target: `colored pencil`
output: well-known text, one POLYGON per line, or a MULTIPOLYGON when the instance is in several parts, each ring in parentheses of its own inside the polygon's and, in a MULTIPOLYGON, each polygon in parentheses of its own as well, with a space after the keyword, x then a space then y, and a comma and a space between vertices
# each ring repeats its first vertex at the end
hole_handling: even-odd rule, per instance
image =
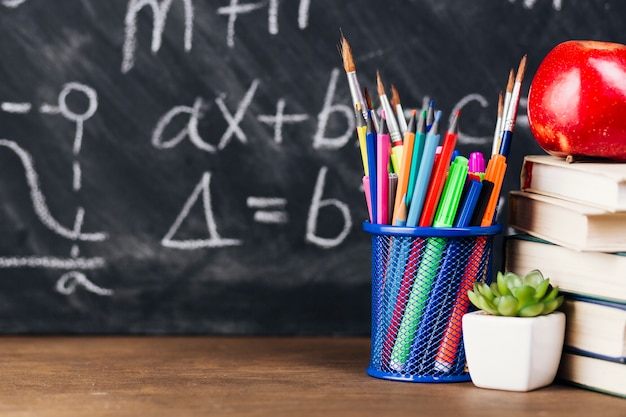
POLYGON ((368 167, 367 151, 366 138, 367 128, 365 119, 360 109, 360 105, 358 103, 355 109, 355 114, 357 122, 356 130, 359 143, 360 152, 362 160, 364 175, 368 175, 369 170, 368 167))
POLYGON ((386 122, 383 118, 381 131, 377 133, 376 152, 377 191, 376 201, 377 205, 377 224, 388 224, 388 193, 389 157, 389 144, 390 140, 386 122))
POLYGON ((424 204, 418 225, 421 227, 428 227, 432 224, 442 191, 445 183, 448 170, 450 166, 452 153, 455 149, 458 136, 458 124, 460 111, 456 111, 454 117, 444 139, 441 154, 432 172, 428 190, 426 195, 424 204))
POLYGON ((416 227, 420 216, 424 202, 435 158, 437 145, 439 141, 440 136, 438 132, 438 127, 441 116, 441 111, 437 111, 433 125, 428 133, 427 132, 422 158, 421 160, 411 201, 409 205, 409 213, 407 219, 407 226, 412 227, 416 227))
POLYGON ((427 110, 423 110, 420 117, 417 125, 416 132, 411 160, 411 167, 409 175, 409 180, 407 188, 407 203, 410 203, 414 192, 415 182, 417 178, 425 144, 426 133, 426 124, 427 110))
MULTIPOLYGON (((366 142, 368 162, 368 175, 370 187, 370 202, 372 214, 372 223, 376 224, 378 220, 377 186, 376 157, 376 132, 373 126, 373 121, 370 116, 366 120, 366 142)), ((369 116, 370 111, 368 111, 369 116)))
POLYGON ((427 133, 431 128, 434 122, 435 115, 434 104, 434 100, 430 100, 429 105, 427 109, 426 128, 427 133))
POLYGON ((409 181, 409 176, 411 168, 416 131, 416 113, 415 109, 412 113, 407 130, 404 135, 402 160, 400 164, 400 169, 398 177, 398 187, 394 204, 394 209, 393 213, 392 224, 396 223, 398 212, 400 209, 400 205, 406 207, 406 202, 403 201, 406 195, 409 181))
POLYGON ((387 220, 387 224, 394 224, 392 216, 393 214, 395 201, 397 192, 398 176, 396 173, 389 173, 388 176, 388 201, 387 199, 388 207, 387 213, 388 217, 387 220))
POLYGON ((371 194, 369 176, 366 175, 362 177, 362 182, 366 198, 366 202, 368 210, 369 217, 370 223, 374 223, 372 215, 371 194))

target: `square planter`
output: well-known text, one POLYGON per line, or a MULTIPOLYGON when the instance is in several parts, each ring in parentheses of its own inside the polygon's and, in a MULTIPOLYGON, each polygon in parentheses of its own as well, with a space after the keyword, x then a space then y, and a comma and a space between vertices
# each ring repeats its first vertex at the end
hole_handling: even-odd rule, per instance
POLYGON ((513 391, 528 391, 550 385, 556 376, 562 352, 565 328, 565 314, 557 310, 547 315, 534 317, 516 317, 494 316, 479 310, 463 315, 462 327, 465 352, 471 380, 477 387, 513 391))

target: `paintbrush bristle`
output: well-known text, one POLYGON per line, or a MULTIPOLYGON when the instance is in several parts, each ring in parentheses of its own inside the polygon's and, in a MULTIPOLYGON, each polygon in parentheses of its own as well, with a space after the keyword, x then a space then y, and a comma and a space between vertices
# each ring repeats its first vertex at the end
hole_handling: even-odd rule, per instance
POLYGON ((342 56, 344 68, 347 73, 355 72, 356 70, 350 46, 346 38, 342 33, 341 44, 339 48, 342 56))
POLYGON ((527 55, 524 55, 521 60, 518 69, 516 77, 516 82, 520 83, 523 81, 526 68, 527 60, 527 55))
POLYGON ((377 91, 380 97, 381 96, 386 95, 384 86, 381 78, 380 73, 377 69, 376 75, 377 73, 377 91))
POLYGON ((502 117, 503 115, 504 100, 502 91, 499 92, 498 102, 498 106, 497 117, 502 117))
POLYGON ((373 108, 372 100, 368 90, 367 87, 363 87, 363 95, 365 100, 365 104, 368 110, 372 110, 373 108))
POLYGON ((514 83, 514 79, 515 79, 514 75, 514 71, 515 70, 511 69, 509 74, 508 83, 507 81, 506 91, 507 93, 511 93, 513 89, 514 83))
POLYGON ((391 101, 391 105, 395 108, 399 106, 401 104, 400 99, 397 88, 392 84, 391 86, 392 94, 391 101))

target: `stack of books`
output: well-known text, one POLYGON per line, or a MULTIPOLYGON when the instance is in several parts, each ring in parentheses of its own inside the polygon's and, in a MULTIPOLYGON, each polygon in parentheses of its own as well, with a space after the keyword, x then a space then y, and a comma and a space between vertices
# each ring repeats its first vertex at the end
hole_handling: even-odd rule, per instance
POLYGON ((509 193, 508 225, 517 232, 507 237, 505 243, 505 269, 522 275, 537 268, 567 296, 562 309, 566 314, 566 327, 565 346, 557 379, 586 388, 626 398, 626 163, 599 161, 590 161, 569 163, 562 159, 547 155, 530 155, 525 157, 522 167, 520 189, 509 193))

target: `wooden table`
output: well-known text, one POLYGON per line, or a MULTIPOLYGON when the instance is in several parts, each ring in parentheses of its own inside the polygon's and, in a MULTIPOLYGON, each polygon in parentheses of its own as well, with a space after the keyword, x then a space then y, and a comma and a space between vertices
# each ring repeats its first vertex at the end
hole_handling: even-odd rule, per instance
POLYGON ((162 337, 78 336, 43 336, 31 337, 1 336, 0 354, 2 381, 0 385, 0 416, 79 416, 83 417, 102 416, 172 417, 183 416, 379 416, 530 416, 626 416, 626 400, 558 384, 528 393, 516 393, 475 388, 471 383, 439 383, 435 384, 394 382, 372 378, 365 373, 369 358, 369 338, 162 337))

